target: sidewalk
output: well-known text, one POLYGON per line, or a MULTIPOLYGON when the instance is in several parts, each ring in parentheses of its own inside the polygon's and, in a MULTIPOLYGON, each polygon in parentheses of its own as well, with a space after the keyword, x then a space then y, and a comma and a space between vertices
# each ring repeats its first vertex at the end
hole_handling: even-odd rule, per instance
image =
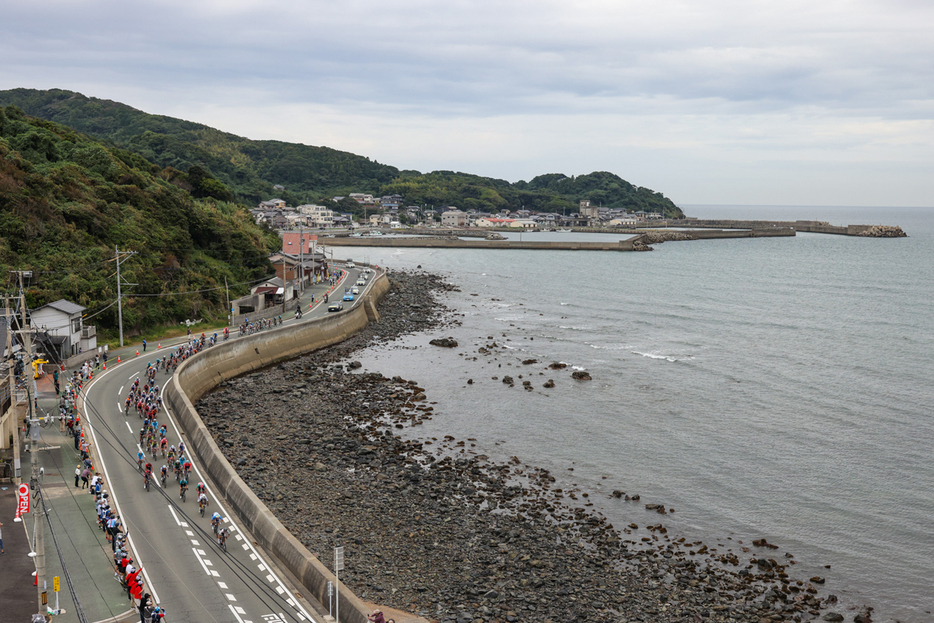
MULTIPOLYGON (((78 622, 77 607, 72 597, 64 569, 66 568, 80 606, 89 622, 110 620, 127 612, 132 606, 113 575, 112 549, 97 524, 94 498, 86 488, 75 487, 74 471, 80 460, 80 453, 74 449, 74 437, 60 431, 57 422, 46 428, 40 428, 40 440, 33 452, 24 455, 24 475, 30 473, 25 467, 34 452, 38 465, 45 470, 39 482, 50 518, 43 524, 45 551, 45 579, 47 583, 49 607, 55 607, 52 577, 60 576, 59 607, 65 609, 65 613, 55 617, 55 622, 66 623, 78 622)), ((58 399, 49 377, 43 377, 38 384, 38 402, 40 410, 58 415, 58 399)), ((129 620, 138 619, 138 615, 130 612, 129 620)), ((34 519, 27 519, 31 530, 34 519)))

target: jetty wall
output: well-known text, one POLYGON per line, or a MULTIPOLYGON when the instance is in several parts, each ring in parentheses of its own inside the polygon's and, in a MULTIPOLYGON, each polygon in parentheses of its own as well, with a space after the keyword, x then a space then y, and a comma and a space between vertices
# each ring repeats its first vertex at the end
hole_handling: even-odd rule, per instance
MULTIPOLYGON (((164 388, 163 396, 187 437, 187 445, 195 454, 223 497, 261 546, 273 556, 322 604, 328 603, 327 584, 335 579, 330 570, 292 535, 240 477, 224 456, 194 406, 201 397, 225 380, 340 342, 366 327, 378 304, 389 289, 389 281, 384 271, 380 271, 362 297, 358 298, 349 310, 328 315, 322 318, 281 327, 215 345, 183 362, 164 388)), ((340 623, 367 623, 368 607, 342 583, 338 597, 340 604, 340 623)))
MULTIPOLYGON (((422 238, 398 236, 350 237, 337 239, 331 245, 345 247, 404 247, 427 248, 511 250, 624 251, 634 251, 639 244, 643 242, 647 230, 623 231, 636 234, 624 240, 614 241, 535 241, 471 239, 467 240, 451 237, 426 237, 422 238)), ((695 239, 721 239, 784 236, 796 236, 796 229, 776 227, 768 229, 732 230, 702 229, 679 232, 689 235, 695 239)))

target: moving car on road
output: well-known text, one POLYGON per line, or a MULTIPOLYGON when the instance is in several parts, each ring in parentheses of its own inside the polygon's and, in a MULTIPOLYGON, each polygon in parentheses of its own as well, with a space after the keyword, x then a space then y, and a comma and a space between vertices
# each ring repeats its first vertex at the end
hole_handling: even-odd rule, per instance
POLYGON ((343 300, 346 301, 353 301, 354 299, 354 294, 350 289, 346 289, 343 296, 343 300))
POLYGON ((328 312, 337 312, 342 310, 343 306, 341 302, 336 302, 331 304, 327 307, 328 312))

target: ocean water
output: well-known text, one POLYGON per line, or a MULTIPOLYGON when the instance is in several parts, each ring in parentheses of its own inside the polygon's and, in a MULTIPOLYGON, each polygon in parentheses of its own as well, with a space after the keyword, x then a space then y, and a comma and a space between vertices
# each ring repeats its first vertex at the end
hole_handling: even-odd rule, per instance
MULTIPOLYGON (((677 511, 662 520, 670 531, 739 552, 737 542, 763 537, 794 556, 793 577, 821 575, 843 603, 873 605, 875 621, 934 621, 934 270, 934 208, 874 208, 686 206, 687 214, 704 218, 819 219, 838 225, 860 223, 901 225, 908 239, 868 239, 811 234, 788 238, 669 242, 648 253, 334 248, 334 254, 396 268, 421 268, 443 274, 462 289, 445 300, 462 315, 462 326, 442 331, 460 341, 459 349, 437 349, 426 343, 438 334, 412 336, 392 346, 373 346, 357 357, 367 369, 418 380, 437 404, 432 420, 404 434, 421 437, 475 439, 472 450, 502 460, 512 456, 549 469, 566 488, 590 492, 590 499, 616 525, 656 522, 643 503, 661 502, 677 511), (642 495, 640 505, 610 498, 613 489, 642 495), (571 366, 591 372, 592 382, 572 381, 571 366), (491 377, 507 374, 518 379, 514 389, 491 377), (494 341, 498 346, 490 357, 478 354, 477 349, 494 341), (568 370, 544 370, 551 361, 567 362, 568 370), (532 380, 534 392, 522 391, 521 380, 532 380), (551 377, 556 388, 541 387, 551 377), (521 365, 529 357, 541 363, 521 365)), ((587 239, 586 234, 525 234, 522 238, 587 239)))

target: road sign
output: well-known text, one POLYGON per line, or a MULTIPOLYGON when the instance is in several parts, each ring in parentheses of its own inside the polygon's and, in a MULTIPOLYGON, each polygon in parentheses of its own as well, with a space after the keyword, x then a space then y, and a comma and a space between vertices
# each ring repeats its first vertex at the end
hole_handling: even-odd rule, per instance
POLYGON ((54 576, 53 579, 53 588, 54 592, 58 593, 60 590, 60 577, 58 576, 54 576))
POLYGON ((344 569, 344 550, 343 546, 339 546, 334 548, 334 565, 335 571, 340 571, 344 569))

